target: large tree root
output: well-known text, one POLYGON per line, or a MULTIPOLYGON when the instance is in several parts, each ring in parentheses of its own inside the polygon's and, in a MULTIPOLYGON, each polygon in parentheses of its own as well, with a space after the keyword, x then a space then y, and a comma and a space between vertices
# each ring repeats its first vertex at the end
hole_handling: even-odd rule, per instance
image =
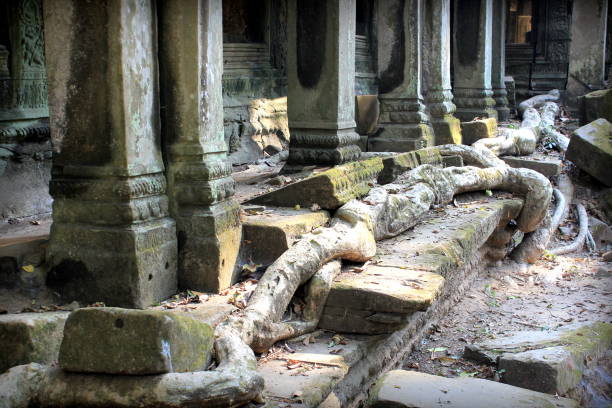
POLYGON ((270 266, 260 281, 246 308, 240 316, 234 316, 220 326, 221 331, 225 327, 231 327, 241 334, 244 342, 258 352, 263 352, 277 341, 299 334, 315 327, 312 320, 299 325, 294 322, 279 322, 299 286, 307 282, 325 264, 333 259, 342 259, 364 263, 376 254, 376 241, 398 235, 415 225, 433 204, 449 203, 457 193, 490 189, 500 189, 525 195, 525 204, 517 220, 518 228, 527 233, 535 230, 545 214, 552 196, 552 189, 547 178, 532 170, 503 167, 480 168, 468 167, 440 169, 429 165, 422 165, 401 176, 395 183, 375 188, 362 200, 352 200, 337 211, 330 227, 308 235, 288 250, 270 266))
POLYGON ((548 251, 550 254, 557 255, 565 254, 573 252, 581 249, 584 245, 585 240, 588 232, 588 216, 585 207, 581 204, 577 203, 576 207, 578 211, 580 230, 578 235, 572 243, 568 245, 555 248, 548 251))
POLYGON ((569 205, 563 195, 558 189, 554 189, 554 195, 556 202, 556 206, 553 216, 547 215, 539 228, 531 234, 527 235, 512 253, 511 256, 515 261, 522 263, 535 263, 540 257, 545 250, 554 232, 566 216, 568 211, 569 205))
POLYGON ((524 117, 524 112, 530 108, 537 108, 541 106, 547 102, 555 102, 559 101, 560 97, 560 91, 556 89, 553 89, 546 94, 538 95, 528 99, 520 103, 518 109, 520 115, 524 117))
POLYGON ((523 120, 519 129, 503 128, 499 130, 500 136, 493 138, 484 138, 475 142, 472 147, 480 151, 486 148, 496 156, 509 155, 528 155, 534 152, 540 136, 541 117, 535 108, 527 108, 523 115, 523 120))
POLYGON ((542 137, 550 140, 557 150, 564 152, 566 151, 569 144, 569 138, 554 129, 555 119, 559 112, 559 104, 552 102, 546 102, 541 109, 541 129, 542 137))

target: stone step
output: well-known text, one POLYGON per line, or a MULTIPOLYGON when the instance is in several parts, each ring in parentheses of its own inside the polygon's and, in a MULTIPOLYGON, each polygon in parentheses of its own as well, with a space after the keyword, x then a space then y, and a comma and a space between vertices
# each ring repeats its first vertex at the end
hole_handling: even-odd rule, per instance
POLYGON ((442 406, 452 408, 488 408, 492 407, 501 408, 562 408, 579 407, 578 403, 572 400, 553 396, 488 380, 462 377, 456 378, 448 378, 412 371, 394 370, 383 376, 371 392, 369 407, 374 408, 426 408, 442 406))
POLYGON ((560 175, 561 169, 561 160, 549 156, 541 155, 535 158, 533 154, 532 156, 504 156, 502 158, 507 165, 514 168, 525 168, 534 170, 549 178, 560 175))
POLYGON ((320 326, 327 330, 314 341, 289 343, 296 353, 281 351, 272 358, 261 360, 258 369, 264 376, 266 383, 265 393, 269 406, 303 407, 332 406, 354 406, 365 397, 377 374, 399 363, 419 340, 429 325, 451 310, 455 302, 469 286, 478 273, 487 250, 485 243, 498 225, 505 225, 519 213, 523 202, 519 199, 490 197, 481 194, 457 197, 458 207, 449 206, 442 211, 432 211, 412 230, 392 239, 378 242, 379 252, 373 263, 359 275, 346 268, 334 283, 320 326), (400 323, 394 321, 383 323, 372 331, 373 323, 365 318, 378 314, 388 318, 393 307, 404 308, 400 323), (347 309, 343 319, 336 318, 331 308, 342 303, 339 296, 348 301, 354 299, 355 305, 347 309), (341 333, 343 344, 335 344, 332 339, 336 332, 343 330, 347 332, 366 326, 364 322, 368 322, 367 333, 386 332, 382 334, 341 333), (428 292, 401 283, 414 283, 428 287, 428 292), (374 282, 378 279, 387 290, 380 290, 374 282), (363 316, 365 307, 380 311, 368 311, 368 316, 363 316), (355 281, 365 284, 363 292, 355 281), (309 364, 298 360, 313 360, 309 364), (416 279, 428 278, 422 282, 416 279))

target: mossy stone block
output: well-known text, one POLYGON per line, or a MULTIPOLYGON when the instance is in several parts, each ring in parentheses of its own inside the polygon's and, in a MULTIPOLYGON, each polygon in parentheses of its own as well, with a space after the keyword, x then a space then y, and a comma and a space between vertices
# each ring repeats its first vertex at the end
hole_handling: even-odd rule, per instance
POLYGON ((60 350, 59 362, 62 369, 73 372, 133 375, 161 374, 175 372, 205 371, 210 361, 214 337, 213 330, 208 324, 180 314, 156 310, 138 310, 115 308, 82 308, 71 313, 66 323, 64 335, 60 350))
POLYGON ((249 201, 249 203, 288 207, 299 205, 303 207, 309 207, 316 203, 322 209, 335 210, 352 199, 366 195, 369 191, 373 182, 383 167, 382 158, 375 157, 369 159, 347 163, 316 174, 272 192, 257 197, 249 201))
POLYGON ((605 89, 591 92, 585 95, 582 99, 582 111, 581 120, 583 124, 589 123, 597 119, 602 118, 612 122, 612 89, 605 89))
POLYGON ((0 374, 13 366, 31 363, 50 364, 57 360, 63 333, 64 325, 69 313, 65 312, 52 312, 48 313, 33 313, 9 314, 0 316, 0 343, 2 351, 0 353, 0 374))
POLYGON ((497 131, 497 118, 485 118, 461 123, 461 131, 463 144, 470 145, 483 138, 491 138, 496 137, 497 131))
POLYGON ((379 174, 377 180, 378 184, 387 184, 392 182, 401 174, 417 167, 423 164, 439 165, 442 166, 443 160, 438 148, 431 147, 403 153, 383 158, 383 169, 379 174))
POLYGON ((565 158, 571 161, 577 166, 607 186, 612 186, 612 125, 605 119, 598 119, 590 123, 577 129, 572 136, 567 150, 565 158))

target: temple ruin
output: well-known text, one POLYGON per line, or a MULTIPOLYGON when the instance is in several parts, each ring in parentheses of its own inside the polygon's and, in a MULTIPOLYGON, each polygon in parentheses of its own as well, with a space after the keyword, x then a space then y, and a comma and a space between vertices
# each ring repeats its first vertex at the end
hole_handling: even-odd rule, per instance
MULTIPOLYGON (((612 89, 612 25, 606 0, 14 0, 0 3, 0 350, 0 407, 366 407, 431 406, 434 396, 450 406, 572 407, 600 400, 582 390, 593 364, 604 358, 612 343, 612 321, 602 318, 557 325, 548 338, 527 345, 509 335, 506 343, 471 341, 462 356, 494 367, 496 381, 408 371, 410 355, 490 269, 513 264, 516 270, 582 251, 609 275, 612 204, 612 89), (569 381, 560 367, 541 373, 542 382, 525 380, 517 355, 551 348, 577 346, 556 352, 581 374, 569 381), (437 387, 479 390, 470 395, 433 391, 437 387)), ((431 346, 431 360, 448 348, 431 346)), ((496 304, 496 291, 485 293, 496 304)))

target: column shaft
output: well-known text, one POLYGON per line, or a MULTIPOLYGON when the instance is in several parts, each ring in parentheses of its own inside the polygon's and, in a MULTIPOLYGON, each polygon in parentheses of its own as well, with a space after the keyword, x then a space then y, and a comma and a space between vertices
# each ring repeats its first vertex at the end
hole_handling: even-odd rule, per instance
POLYGON ((104 2, 85 2, 78 0, 49 0, 44 3, 45 33, 51 126, 54 149, 53 168, 50 192, 54 199, 49 255, 52 268, 47 279, 48 284, 66 297, 87 303, 101 301, 109 305, 129 307, 144 307, 175 293, 177 281, 176 270, 177 246, 175 224, 168 216, 168 205, 159 131, 159 119, 157 53, 157 34, 155 22, 155 3, 147 0, 111 0, 104 2))
POLYGON ((491 84, 492 52, 492 18, 493 0, 455 0, 454 14, 453 59, 454 79, 453 88, 457 110, 455 115, 463 121, 468 121, 476 117, 497 117, 491 84))
POLYGON ((390 0, 378 2, 379 23, 378 44, 379 95, 381 110, 379 124, 381 129, 375 137, 370 138, 368 150, 377 151, 409 151, 433 145, 433 132, 426 113, 421 90, 421 32, 422 28, 421 15, 423 6, 421 0, 390 0))
POLYGON ((505 84, 505 56, 506 22, 506 10, 507 4, 506 0, 493 0, 493 30, 492 37, 493 41, 492 54, 492 82, 493 96, 496 102, 495 106, 498 116, 498 120, 503 121, 508 120, 510 111, 508 107, 509 102, 507 97, 508 93, 505 84))
POLYGON ((294 165, 307 164, 336 164, 356 159, 361 155, 358 145, 359 137, 355 131, 354 108, 355 38, 355 0, 289 0, 288 12, 288 115, 291 137, 290 144, 289 163, 294 165))
POLYGON ((453 99, 450 66, 451 53, 450 12, 451 0, 427 0, 424 12, 424 24, 423 49, 424 53, 423 64, 423 79, 427 105, 435 137, 435 144, 461 143, 461 132, 460 121, 453 115, 456 109, 453 99))
POLYGON ((177 223, 179 250, 179 284, 181 288, 205 291, 218 291, 231 285, 235 281, 233 274, 240 244, 241 228, 239 216, 240 208, 237 202, 231 198, 234 193, 234 182, 231 176, 231 165, 227 158, 227 148, 223 133, 222 73, 223 66, 222 55, 222 0, 168 0, 160 3, 159 17, 160 31, 160 62, 162 98, 162 133, 167 156, 170 210, 177 223))

